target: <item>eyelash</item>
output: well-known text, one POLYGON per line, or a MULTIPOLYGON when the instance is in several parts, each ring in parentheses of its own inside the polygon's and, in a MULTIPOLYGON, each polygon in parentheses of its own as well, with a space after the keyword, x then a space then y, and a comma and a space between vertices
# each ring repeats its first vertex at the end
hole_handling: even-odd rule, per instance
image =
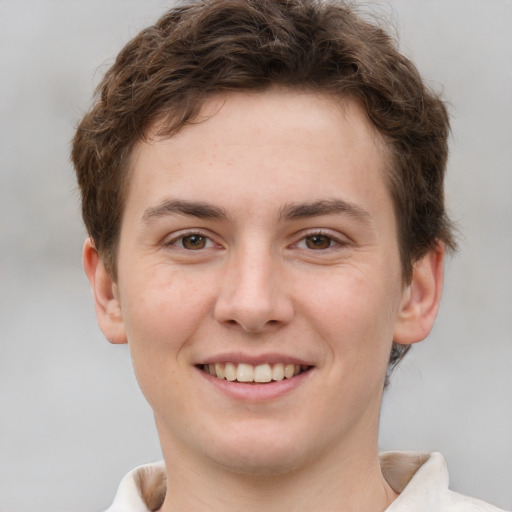
POLYGON ((314 230, 303 234, 299 241, 293 245, 297 246, 302 243, 306 244, 308 239, 311 239, 315 237, 323 237, 329 240, 329 247, 323 248, 319 248, 303 247, 304 250, 320 252, 331 250, 342 247, 348 245, 348 242, 342 240, 338 237, 334 236, 331 232, 326 231, 319 229, 321 230, 314 230))
MULTIPOLYGON (((322 252, 346 246, 348 242, 340 240, 339 238, 332 235, 332 233, 321 230, 315 230, 303 234, 299 240, 292 245, 292 247, 297 247, 303 250, 309 251, 322 252), (308 240, 313 239, 315 237, 321 237, 328 241, 329 245, 328 247, 298 247, 302 244, 306 245, 308 240)), ((221 247, 213 241, 211 237, 199 231, 191 231, 180 234, 169 241, 163 244, 165 247, 177 250, 183 250, 189 252, 198 252, 207 249, 209 249, 216 245, 221 247), (192 239, 194 236, 201 239, 205 242, 206 246, 193 249, 185 247, 184 244, 187 239, 192 239)))
POLYGON ((197 251, 210 248, 214 245, 216 245, 211 238, 211 237, 199 231, 192 231, 179 234, 169 241, 164 242, 164 247, 165 247, 177 250, 182 250, 186 251, 195 252, 195 250, 184 247, 184 241, 191 238, 196 237, 204 240, 209 247, 200 247, 197 251))

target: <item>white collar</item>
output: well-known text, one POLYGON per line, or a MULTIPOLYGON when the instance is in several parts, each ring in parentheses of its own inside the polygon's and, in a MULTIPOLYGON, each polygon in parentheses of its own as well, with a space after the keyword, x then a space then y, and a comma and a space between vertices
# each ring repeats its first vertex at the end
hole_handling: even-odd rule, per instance
MULTIPOLYGON (((465 512, 470 510, 476 512, 499 512, 499 509, 478 500, 468 498, 448 490, 449 479, 447 468, 444 458, 440 453, 386 452, 380 455, 381 466, 384 477, 391 487, 400 495, 384 512, 437 512, 442 511, 465 512)), ((163 461, 156 463, 143 465, 135 469, 126 475, 121 482, 113 504, 106 512, 151 512, 143 496, 146 489, 157 487, 161 488, 160 499, 162 503, 165 492, 165 466, 163 461)))

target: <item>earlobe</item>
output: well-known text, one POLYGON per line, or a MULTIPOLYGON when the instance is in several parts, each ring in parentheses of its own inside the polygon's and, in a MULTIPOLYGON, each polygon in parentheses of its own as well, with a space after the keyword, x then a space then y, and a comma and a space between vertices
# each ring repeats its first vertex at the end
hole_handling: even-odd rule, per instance
POLYGON ((414 263, 411 282, 404 290, 403 298, 395 327, 394 341, 400 344, 408 345, 421 341, 428 336, 431 330, 439 308, 443 286, 444 266, 445 246, 440 242, 436 247, 414 263))
POLYGON ((89 237, 84 244, 82 257, 85 271, 91 285, 93 292, 96 314, 99 327, 109 342, 119 344, 127 342, 121 307, 117 291, 117 285, 107 271, 103 262, 91 239, 89 237))

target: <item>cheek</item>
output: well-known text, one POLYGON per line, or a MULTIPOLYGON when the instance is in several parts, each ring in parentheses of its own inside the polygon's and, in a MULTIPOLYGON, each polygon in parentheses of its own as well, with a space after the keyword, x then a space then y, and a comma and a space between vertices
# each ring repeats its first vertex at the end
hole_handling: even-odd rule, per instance
POLYGON ((208 315, 211 308, 211 294, 207 291, 212 288, 203 281, 199 287, 197 281, 175 272, 167 272, 160 275, 156 271, 154 276, 150 276, 133 283, 129 289, 121 290, 121 303, 128 339, 134 360, 143 359, 174 357, 185 347, 194 334, 204 317, 208 315))
POLYGON ((187 347, 192 344, 198 329, 205 317, 209 314, 210 300, 204 293, 199 293, 194 283, 183 276, 170 275, 153 280, 147 276, 131 283, 129 287, 120 290, 123 315, 134 372, 142 392, 151 406, 157 410, 173 396, 174 411, 180 414, 180 408, 184 406, 180 397, 184 392, 182 385, 184 375, 191 371, 187 347))
POLYGON ((330 277, 327 286, 313 286, 308 287, 312 291, 301 299, 302 307, 317 331, 328 345, 335 359, 342 359, 343 366, 358 366, 362 369, 370 366, 368 362, 373 361, 372 369, 386 363, 391 347, 395 319, 399 298, 394 281, 382 281, 362 272, 341 272, 330 277))

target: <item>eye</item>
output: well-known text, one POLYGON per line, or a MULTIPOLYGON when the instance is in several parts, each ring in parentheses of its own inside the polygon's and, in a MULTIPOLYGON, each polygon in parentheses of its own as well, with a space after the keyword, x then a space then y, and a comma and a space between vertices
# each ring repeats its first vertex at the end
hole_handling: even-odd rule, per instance
POLYGON ((188 251, 198 251, 210 248, 215 246, 214 242, 208 237, 199 233, 188 233, 180 236, 174 239, 167 244, 169 247, 173 247, 180 249, 184 249, 188 251))
POLYGON ((302 255, 306 257, 312 257, 325 259, 326 258, 336 258, 345 255, 348 248, 353 246, 353 241, 341 231, 332 229, 322 228, 312 228, 297 233, 294 237, 297 241, 289 247, 299 250, 302 255))
POLYGON ((317 250, 324 250, 332 247, 335 242, 332 238, 327 235, 323 234, 312 234, 304 237, 304 241, 305 245, 308 249, 317 250))
POLYGON ((349 243, 340 235, 339 236, 320 231, 313 231, 303 235, 299 240, 295 246, 299 249, 310 251, 316 251, 320 252, 332 249, 342 248, 349 243))
POLYGON ((203 249, 207 247, 209 241, 211 245, 211 242, 208 238, 202 235, 198 234, 189 234, 191 235, 182 236, 178 241, 184 249, 191 250, 199 250, 203 249))
POLYGON ((191 250, 196 250, 203 249, 206 245, 206 238, 200 235, 190 235, 181 237, 180 241, 183 248, 191 250))

